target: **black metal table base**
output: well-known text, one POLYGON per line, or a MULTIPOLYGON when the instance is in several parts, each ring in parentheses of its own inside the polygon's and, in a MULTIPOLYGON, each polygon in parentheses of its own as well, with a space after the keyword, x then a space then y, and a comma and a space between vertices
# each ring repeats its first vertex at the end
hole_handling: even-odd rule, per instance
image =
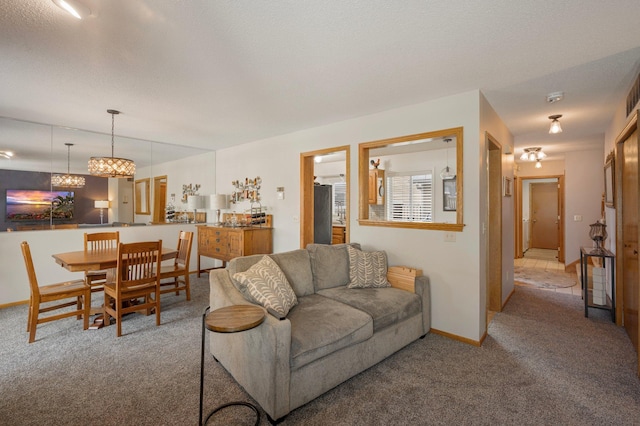
POLYGON ((216 408, 212 411, 209 414, 201 425, 206 425, 209 420, 214 414, 223 409, 232 406, 245 406, 250 408, 254 411, 256 415, 256 419, 255 426, 258 426, 260 422, 260 415, 258 409, 253 405, 247 402, 241 401, 233 402, 224 404, 216 408))
POLYGON ((256 413, 256 419, 255 426, 258 426, 260 422, 260 414, 257 407, 247 402, 241 401, 227 403, 220 406, 211 411, 203 422, 203 392, 204 386, 203 382, 204 376, 204 364, 205 342, 205 320, 210 307, 207 307, 204 312, 202 318, 202 328, 201 351, 200 385, 199 415, 199 426, 204 426, 215 413, 225 408, 232 406, 245 406, 250 408, 256 413))

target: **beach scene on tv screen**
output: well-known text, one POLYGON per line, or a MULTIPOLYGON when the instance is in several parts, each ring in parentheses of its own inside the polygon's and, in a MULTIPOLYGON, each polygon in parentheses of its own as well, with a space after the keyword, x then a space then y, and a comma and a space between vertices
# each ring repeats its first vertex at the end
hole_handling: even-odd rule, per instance
POLYGON ((58 219, 73 219, 73 209, 74 193, 69 191, 16 190, 6 190, 6 219, 9 221, 41 220, 58 219))

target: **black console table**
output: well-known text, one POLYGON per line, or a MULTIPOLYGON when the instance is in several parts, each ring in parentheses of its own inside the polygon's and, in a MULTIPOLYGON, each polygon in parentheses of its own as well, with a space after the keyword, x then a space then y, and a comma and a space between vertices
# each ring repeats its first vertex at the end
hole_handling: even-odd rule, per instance
POLYGON ((606 249, 599 249, 588 247, 581 247, 580 257, 581 275, 581 284, 583 292, 583 296, 585 313, 585 317, 588 317, 588 309, 593 308, 609 310, 611 314, 612 321, 615 322, 615 255, 610 251, 606 249), (601 258, 604 269, 609 273, 611 286, 611 298, 608 298, 605 292, 605 305, 595 304, 593 298, 593 291, 589 289, 588 282, 588 263, 590 258, 601 258), (607 264, 607 259, 610 259, 609 264, 607 264))

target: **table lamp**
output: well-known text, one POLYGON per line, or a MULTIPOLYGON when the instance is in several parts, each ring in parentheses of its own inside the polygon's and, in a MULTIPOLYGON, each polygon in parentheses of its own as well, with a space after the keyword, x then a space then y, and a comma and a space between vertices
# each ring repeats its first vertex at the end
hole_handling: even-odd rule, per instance
POLYGON ((222 224, 221 219, 221 210, 229 209, 229 197, 225 194, 211 194, 210 197, 210 209, 216 211, 216 223, 213 225, 219 226, 222 224))
POLYGON ((191 195, 187 197, 187 201, 188 209, 194 211, 194 215, 192 223, 197 223, 197 209, 205 209, 205 197, 197 195, 191 195))
POLYGON ((104 210, 105 208, 109 209, 109 201, 107 200, 95 200, 94 203, 94 207, 100 209, 100 223, 103 224, 104 214, 104 210))

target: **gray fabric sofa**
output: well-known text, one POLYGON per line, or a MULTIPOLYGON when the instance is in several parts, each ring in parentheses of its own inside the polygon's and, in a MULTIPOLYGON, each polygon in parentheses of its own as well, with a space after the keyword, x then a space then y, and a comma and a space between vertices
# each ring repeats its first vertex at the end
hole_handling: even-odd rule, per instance
MULTIPOLYGON (((269 314, 261 325, 250 330, 237 333, 210 333, 210 349, 212 354, 269 416, 271 421, 280 420, 290 412, 375 364, 429 332, 430 328, 430 307, 429 284, 427 277, 416 277, 414 293, 392 287, 382 288, 351 289, 346 286, 349 281, 349 259, 345 245, 332 246, 312 244, 305 249, 269 255, 283 271, 298 299, 298 304, 281 320, 269 314)), ((232 279, 233 273, 245 271, 261 259, 263 254, 232 259, 226 269, 212 270, 210 274, 210 311, 229 305, 250 303, 238 289, 232 279)))

